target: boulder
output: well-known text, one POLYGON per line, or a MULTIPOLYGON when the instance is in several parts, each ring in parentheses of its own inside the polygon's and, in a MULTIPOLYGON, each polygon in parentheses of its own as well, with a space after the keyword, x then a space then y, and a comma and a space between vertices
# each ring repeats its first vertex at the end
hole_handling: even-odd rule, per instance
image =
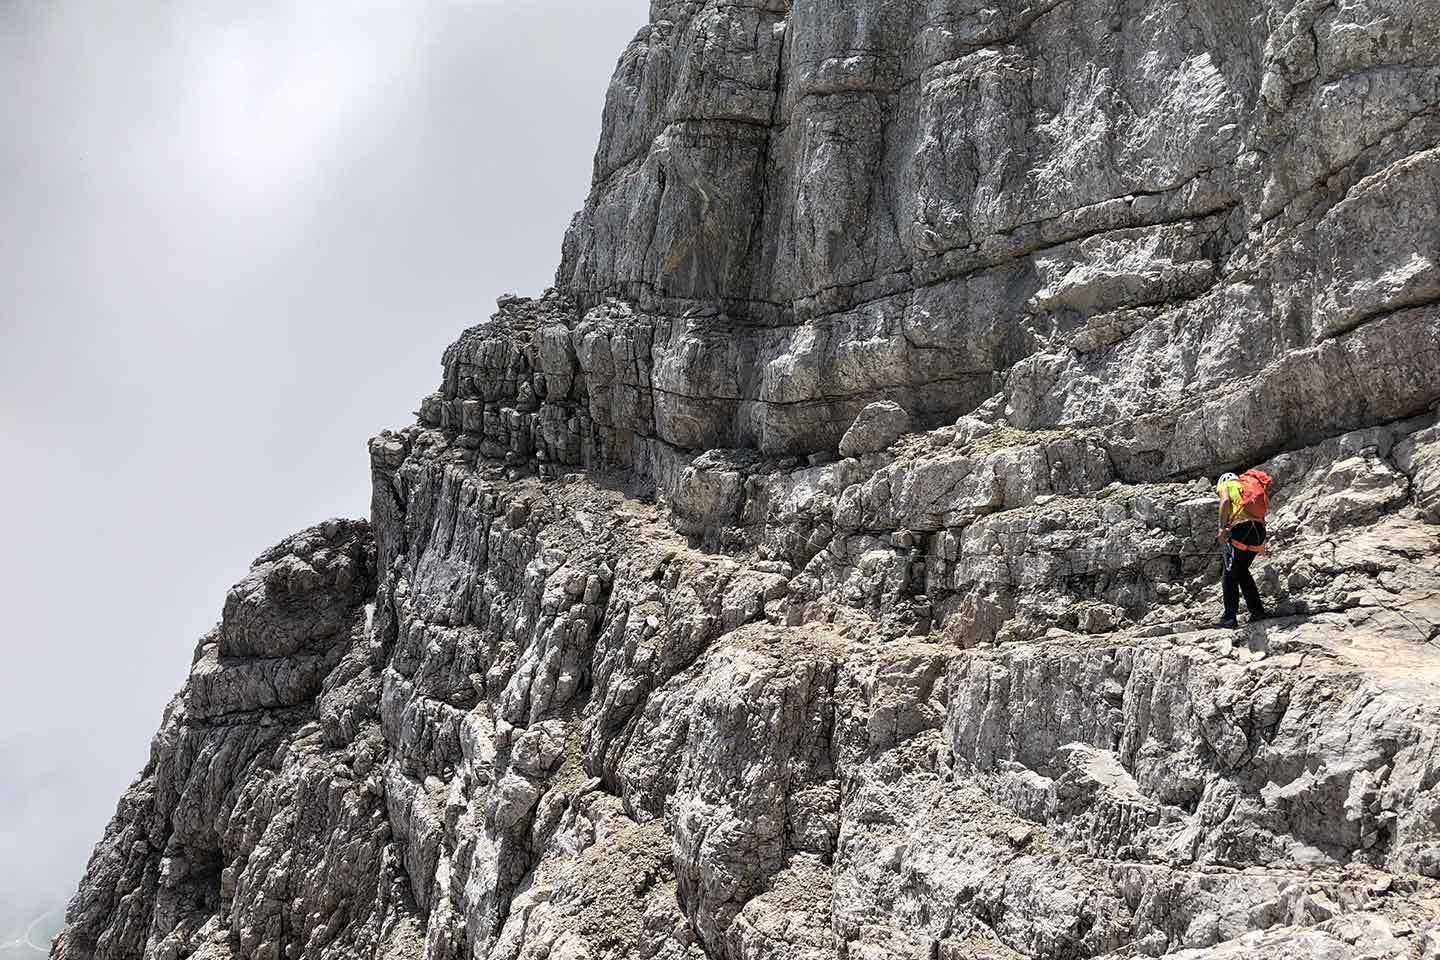
POLYGON ((899 438, 913 429, 911 418, 902 407, 892 401, 881 401, 868 404, 862 409, 840 441, 839 450, 843 457, 857 457, 885 450, 899 438))

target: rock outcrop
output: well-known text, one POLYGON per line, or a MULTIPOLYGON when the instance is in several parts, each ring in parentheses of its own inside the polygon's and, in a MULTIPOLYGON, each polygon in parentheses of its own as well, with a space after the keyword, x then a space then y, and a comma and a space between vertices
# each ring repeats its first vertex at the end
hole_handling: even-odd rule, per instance
POLYGON ((1440 10, 1426 0, 970 3, 965 0, 658 0, 612 80, 590 194, 567 234, 555 288, 536 299, 510 297, 445 352, 441 387, 422 401, 417 423, 372 440, 372 520, 332 521, 283 541, 236 586, 95 854, 53 952, 57 960, 621 960, 947 960, 1028 957, 1440 957, 1440 54, 1440 10), (1219 614, 1213 476, 1256 463, 1277 478, 1260 585, 1278 617, 1232 631, 1212 628, 1219 614))
POLYGON ((840 440, 838 453, 843 457, 861 457, 867 454, 884 451, 902 437, 914 430, 912 420, 902 407, 890 401, 878 401, 863 408, 840 440))

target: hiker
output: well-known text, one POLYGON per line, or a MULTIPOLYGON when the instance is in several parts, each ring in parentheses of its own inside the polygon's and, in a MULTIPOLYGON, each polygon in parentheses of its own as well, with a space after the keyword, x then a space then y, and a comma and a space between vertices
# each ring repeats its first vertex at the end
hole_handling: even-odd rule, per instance
POLYGON ((1267 511, 1271 477, 1262 471, 1251 469, 1240 475, 1225 473, 1218 480, 1215 489, 1220 502, 1216 540, 1221 543, 1224 565, 1222 584, 1224 614, 1218 625, 1223 628, 1236 628, 1239 600, 1243 591, 1251 623, 1269 618, 1250 570, 1253 560, 1261 552, 1266 535, 1264 519, 1267 511))

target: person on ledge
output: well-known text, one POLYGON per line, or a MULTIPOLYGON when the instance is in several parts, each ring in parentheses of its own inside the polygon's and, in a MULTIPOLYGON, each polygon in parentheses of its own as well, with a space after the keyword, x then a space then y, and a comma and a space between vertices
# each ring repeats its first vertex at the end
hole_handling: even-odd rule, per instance
POLYGON ((1222 544, 1224 570, 1222 584, 1224 611, 1218 626, 1224 628, 1237 628, 1239 598, 1243 592, 1251 623, 1269 618, 1250 570, 1251 565, 1258 554, 1262 552, 1266 536, 1265 518, 1272 478, 1262 471, 1251 469, 1240 475, 1225 473, 1218 479, 1215 489, 1220 502, 1216 540, 1222 544))

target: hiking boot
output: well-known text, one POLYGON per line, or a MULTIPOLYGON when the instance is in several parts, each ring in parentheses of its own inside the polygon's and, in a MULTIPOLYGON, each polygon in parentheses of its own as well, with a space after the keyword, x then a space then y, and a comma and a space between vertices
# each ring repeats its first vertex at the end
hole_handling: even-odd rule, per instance
POLYGON ((1222 629, 1234 629, 1238 627, 1238 622, 1236 616, 1224 616, 1217 622, 1216 627, 1222 629))
POLYGON ((1253 624, 1272 619, 1275 619, 1278 615, 1268 611, 1263 611, 1258 614, 1251 614, 1249 618, 1249 623, 1253 624))

